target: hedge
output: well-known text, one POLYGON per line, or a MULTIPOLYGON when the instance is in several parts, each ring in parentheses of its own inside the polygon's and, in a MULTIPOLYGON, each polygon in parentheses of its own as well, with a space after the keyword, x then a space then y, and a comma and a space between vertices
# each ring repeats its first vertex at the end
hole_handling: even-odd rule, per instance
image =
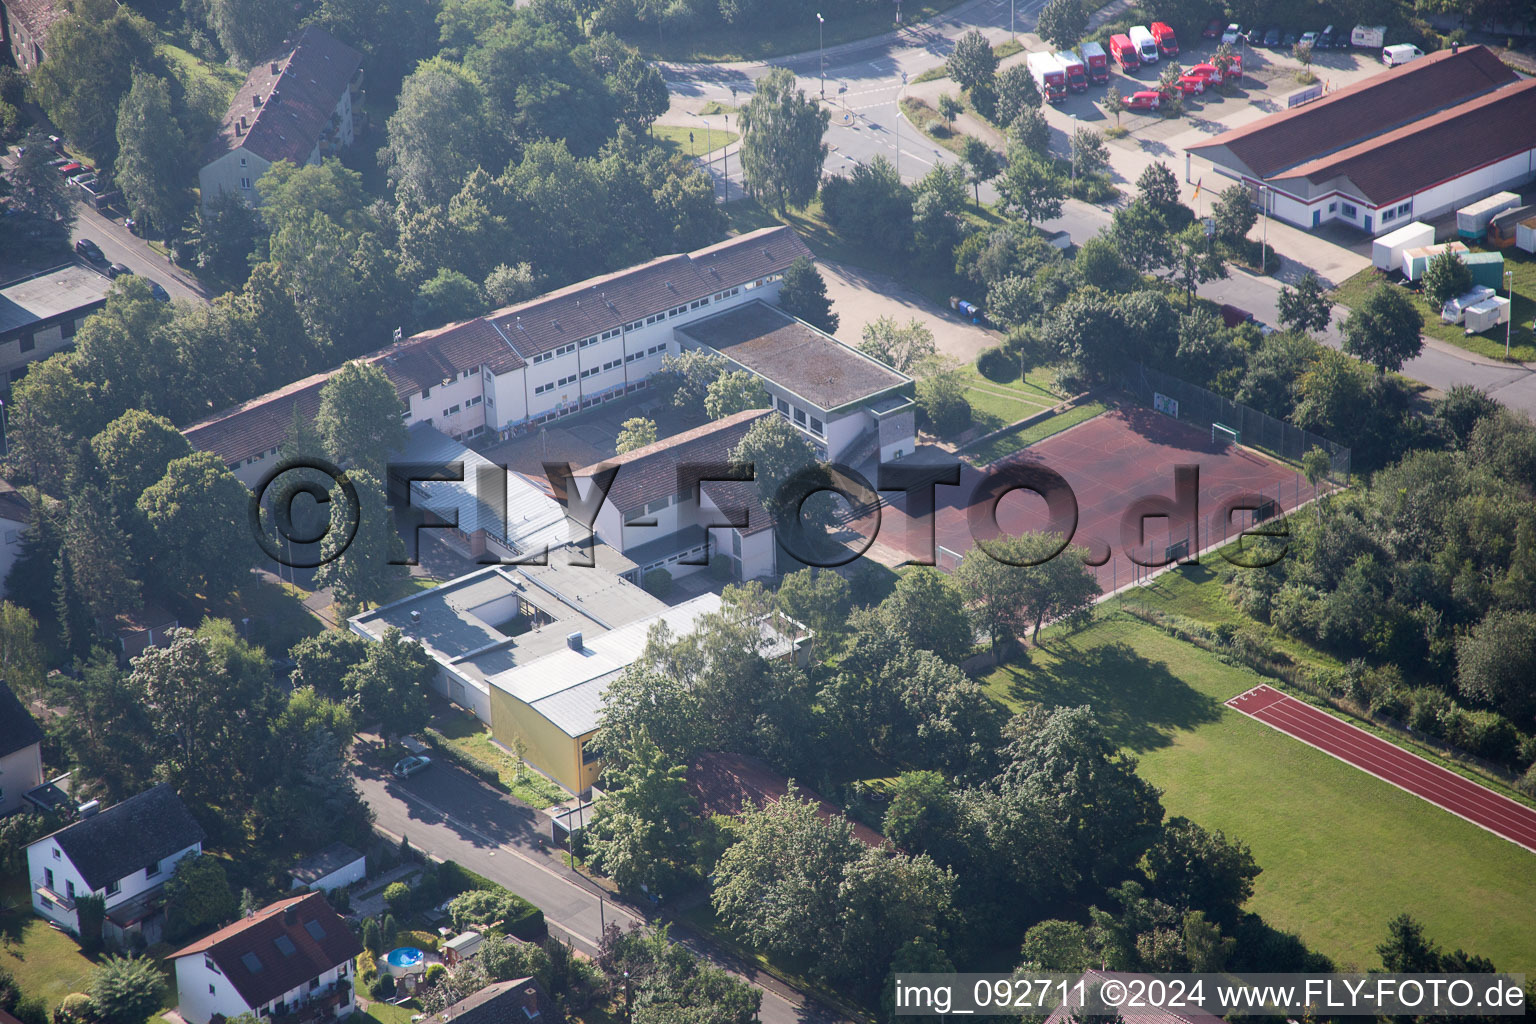
POLYGON ((505 894, 514 909, 502 922, 500 931, 526 941, 536 941, 546 936, 548 931, 542 910, 504 887, 449 859, 438 867, 439 890, 445 899, 471 891, 489 891, 505 894))
POLYGON ((1017 360, 1002 348, 994 346, 981 352, 976 363, 978 371, 983 377, 996 383, 1008 383, 1017 378, 1019 367, 1017 360))

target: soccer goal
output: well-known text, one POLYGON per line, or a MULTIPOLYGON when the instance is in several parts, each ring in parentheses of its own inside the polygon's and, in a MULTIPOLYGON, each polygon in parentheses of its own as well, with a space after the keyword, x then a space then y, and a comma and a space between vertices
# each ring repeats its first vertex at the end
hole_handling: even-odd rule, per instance
POLYGON ((1217 422, 1213 422, 1211 430, 1211 439, 1213 444, 1220 443, 1231 445, 1237 445, 1241 443, 1241 435, 1239 430, 1217 422))

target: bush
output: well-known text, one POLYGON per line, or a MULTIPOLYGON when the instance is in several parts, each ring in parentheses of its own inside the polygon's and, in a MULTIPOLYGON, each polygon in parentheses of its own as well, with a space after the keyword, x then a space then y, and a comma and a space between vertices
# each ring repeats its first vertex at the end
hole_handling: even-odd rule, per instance
POLYGON ((366 984, 377 976, 378 972, 377 960, 371 952, 366 950, 357 956, 355 963, 356 974, 361 981, 366 984))
POLYGON ((442 963, 432 963, 427 968, 425 974, 425 982, 429 985, 435 984, 439 980, 447 974, 447 969, 442 963))
POLYGON ((93 1001, 87 993, 75 992, 67 995, 53 1010, 52 1017, 54 1024, 86 1024, 94 1019, 95 1009, 93 1001))
POLYGON ((1018 378, 1018 362, 1001 347, 992 347, 983 351, 978 357, 976 363, 978 371, 985 378, 997 383, 1008 383, 1018 378))
POLYGON ((1522 793, 1530 797, 1536 798, 1536 764, 1533 764, 1525 773, 1516 784, 1515 788, 1522 793))
POLYGON ((372 999, 380 1001, 391 999, 395 993, 395 984, 393 976, 387 973, 382 973, 371 982, 368 989, 368 994, 372 999))
POLYGON ((386 914, 381 925, 381 950, 389 950, 395 948, 398 936, 398 927, 395 919, 392 914, 386 914))
POLYGON ((368 953, 375 955, 382 951, 382 938, 379 924, 377 920, 371 917, 364 920, 362 927, 361 942, 368 953))
POLYGON ((392 912, 405 914, 410 909, 411 899, 411 889, 406 883, 397 881, 388 885, 385 889, 383 895, 384 900, 392 912))
POLYGON ((673 578, 670 572, 663 568, 658 568, 645 573, 642 583, 644 589, 657 598, 664 599, 671 594, 673 586, 673 578))

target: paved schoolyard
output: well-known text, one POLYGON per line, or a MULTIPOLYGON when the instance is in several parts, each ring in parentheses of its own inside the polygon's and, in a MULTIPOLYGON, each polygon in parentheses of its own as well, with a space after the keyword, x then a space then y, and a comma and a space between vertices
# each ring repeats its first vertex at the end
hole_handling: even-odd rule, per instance
POLYGON ((904 324, 913 319, 921 321, 932 331, 938 351, 963 362, 972 362, 983 349, 999 344, 1004 339, 1001 333, 969 322, 884 274, 819 258, 817 262, 840 322, 837 337, 848 345, 858 346, 865 324, 887 315, 904 324))

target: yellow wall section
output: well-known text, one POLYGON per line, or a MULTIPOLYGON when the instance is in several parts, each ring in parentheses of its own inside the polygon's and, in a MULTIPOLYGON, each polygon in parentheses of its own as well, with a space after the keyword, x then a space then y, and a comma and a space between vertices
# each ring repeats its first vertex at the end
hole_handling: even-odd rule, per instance
POLYGON ((520 699, 492 685, 490 689, 491 725, 493 738, 514 750, 519 739, 525 746, 525 758, 527 762, 573 792, 582 793, 596 783, 601 769, 601 761, 582 765, 581 743, 586 737, 572 738, 520 699))

